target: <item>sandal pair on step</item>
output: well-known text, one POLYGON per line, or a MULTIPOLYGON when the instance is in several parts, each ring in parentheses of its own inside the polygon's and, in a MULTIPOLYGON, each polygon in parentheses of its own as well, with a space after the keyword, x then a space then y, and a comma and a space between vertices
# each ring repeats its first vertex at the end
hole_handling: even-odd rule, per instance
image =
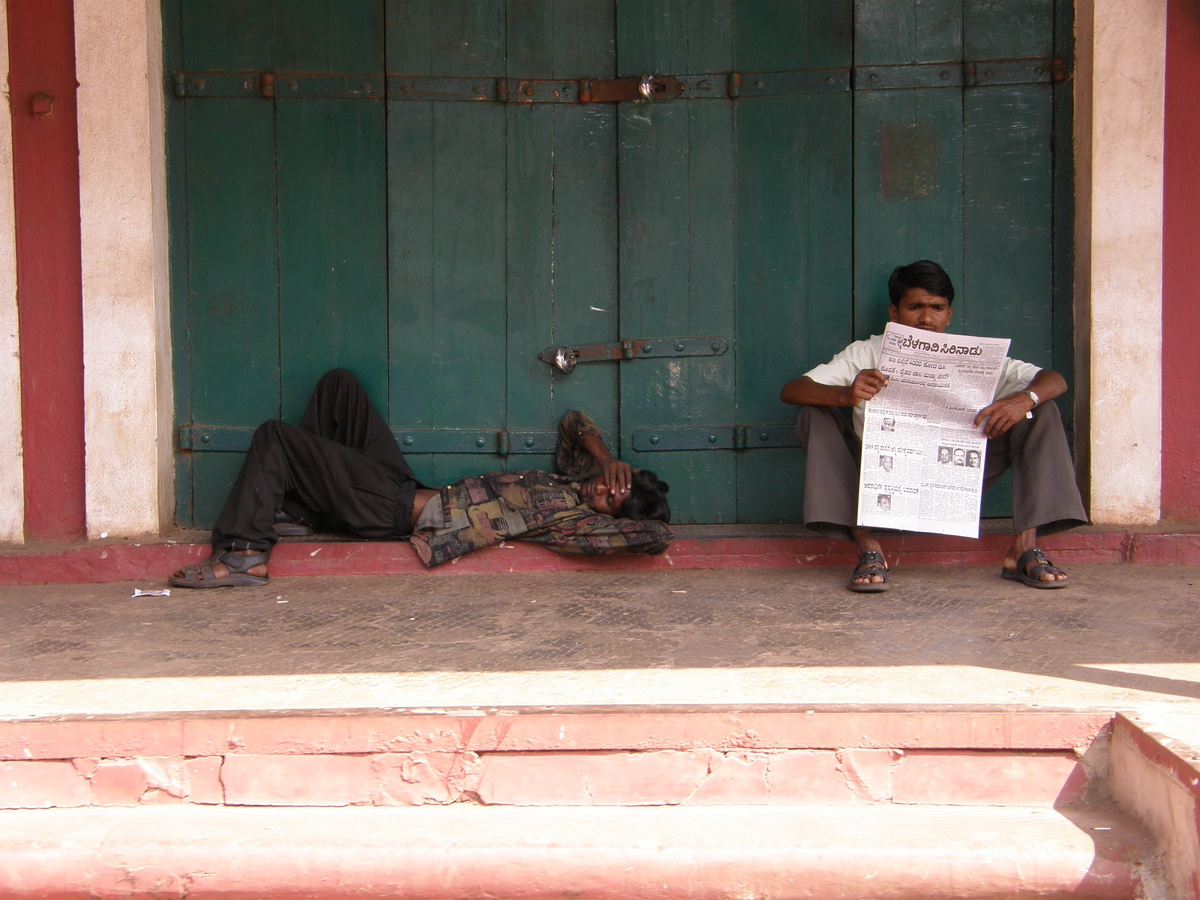
MULTIPOLYGON (((1041 549, 1034 548, 1020 555, 1015 569, 1001 568, 1001 578, 1020 582, 1035 589, 1056 589, 1066 587, 1071 583, 1067 577, 1044 580, 1044 575, 1066 576, 1065 572, 1051 563, 1041 549)), ((883 555, 873 550, 862 553, 847 586, 850 591, 868 593, 883 592, 890 589, 890 573, 883 555), (880 576, 882 581, 855 582, 855 578, 880 576)))
POLYGON ((180 569, 168 578, 168 583, 175 587, 192 588, 209 588, 266 585, 270 583, 269 575, 250 575, 249 570, 257 566, 267 564, 270 552, 260 552, 245 557, 233 551, 219 551, 213 553, 206 561, 180 569), (219 564, 224 565, 229 573, 225 576, 218 576, 213 569, 219 564))

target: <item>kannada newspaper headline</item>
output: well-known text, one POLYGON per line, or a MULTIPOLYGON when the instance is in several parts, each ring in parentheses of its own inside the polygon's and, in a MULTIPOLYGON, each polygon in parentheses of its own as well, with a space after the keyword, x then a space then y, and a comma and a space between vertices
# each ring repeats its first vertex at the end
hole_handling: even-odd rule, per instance
POLYGON ((1005 339, 939 334, 889 322, 884 333, 878 368, 888 377, 888 385, 866 404, 860 475, 858 525, 978 538, 986 438, 973 423, 977 412, 992 402, 1010 342, 1005 339))

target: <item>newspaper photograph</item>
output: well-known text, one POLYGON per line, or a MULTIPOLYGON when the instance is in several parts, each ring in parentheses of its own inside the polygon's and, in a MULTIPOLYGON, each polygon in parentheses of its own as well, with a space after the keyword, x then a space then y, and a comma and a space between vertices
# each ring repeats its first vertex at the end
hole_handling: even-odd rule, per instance
POLYGON ((1006 339, 939 334, 889 322, 884 333, 878 368, 888 379, 888 385, 866 404, 860 473, 858 525, 864 526, 978 538, 986 439, 973 422, 977 413, 992 402, 1010 342, 1006 339))

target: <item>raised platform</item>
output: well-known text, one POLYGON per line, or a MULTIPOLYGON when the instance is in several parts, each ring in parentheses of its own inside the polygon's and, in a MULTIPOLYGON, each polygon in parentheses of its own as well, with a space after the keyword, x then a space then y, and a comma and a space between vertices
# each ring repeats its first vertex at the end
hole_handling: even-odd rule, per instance
MULTIPOLYGON (((600 559, 566 556, 540 546, 514 542, 471 555, 451 564, 428 570, 405 541, 346 541, 328 536, 280 541, 270 560, 272 576, 308 576, 428 574, 550 573, 597 570, 626 571, 812 566, 852 566, 855 561, 852 545, 786 526, 679 526, 669 552, 659 558, 626 553, 600 559)), ((141 541, 95 541, 63 546, 34 545, 0 551, 0 585, 95 583, 130 581, 164 581, 169 572, 208 557, 207 535, 193 532, 141 541)), ((1061 564, 1088 562, 1164 565, 1200 565, 1200 532, 1189 528, 1111 529, 1092 527, 1046 538, 1041 544, 1061 564)), ((929 535, 882 536, 890 560, 897 565, 997 565, 1011 541, 1002 522, 989 521, 979 540, 929 535)))

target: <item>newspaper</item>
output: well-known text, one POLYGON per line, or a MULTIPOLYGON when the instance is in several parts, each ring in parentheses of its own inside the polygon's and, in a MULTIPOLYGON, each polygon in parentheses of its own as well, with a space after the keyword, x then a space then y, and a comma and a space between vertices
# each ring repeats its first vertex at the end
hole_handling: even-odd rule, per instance
POLYGON ((888 377, 888 385, 866 404, 860 476, 858 525, 978 538, 986 439, 973 422, 977 413, 992 402, 1011 341, 1004 339, 938 334, 890 322, 885 330, 878 368, 888 377))

